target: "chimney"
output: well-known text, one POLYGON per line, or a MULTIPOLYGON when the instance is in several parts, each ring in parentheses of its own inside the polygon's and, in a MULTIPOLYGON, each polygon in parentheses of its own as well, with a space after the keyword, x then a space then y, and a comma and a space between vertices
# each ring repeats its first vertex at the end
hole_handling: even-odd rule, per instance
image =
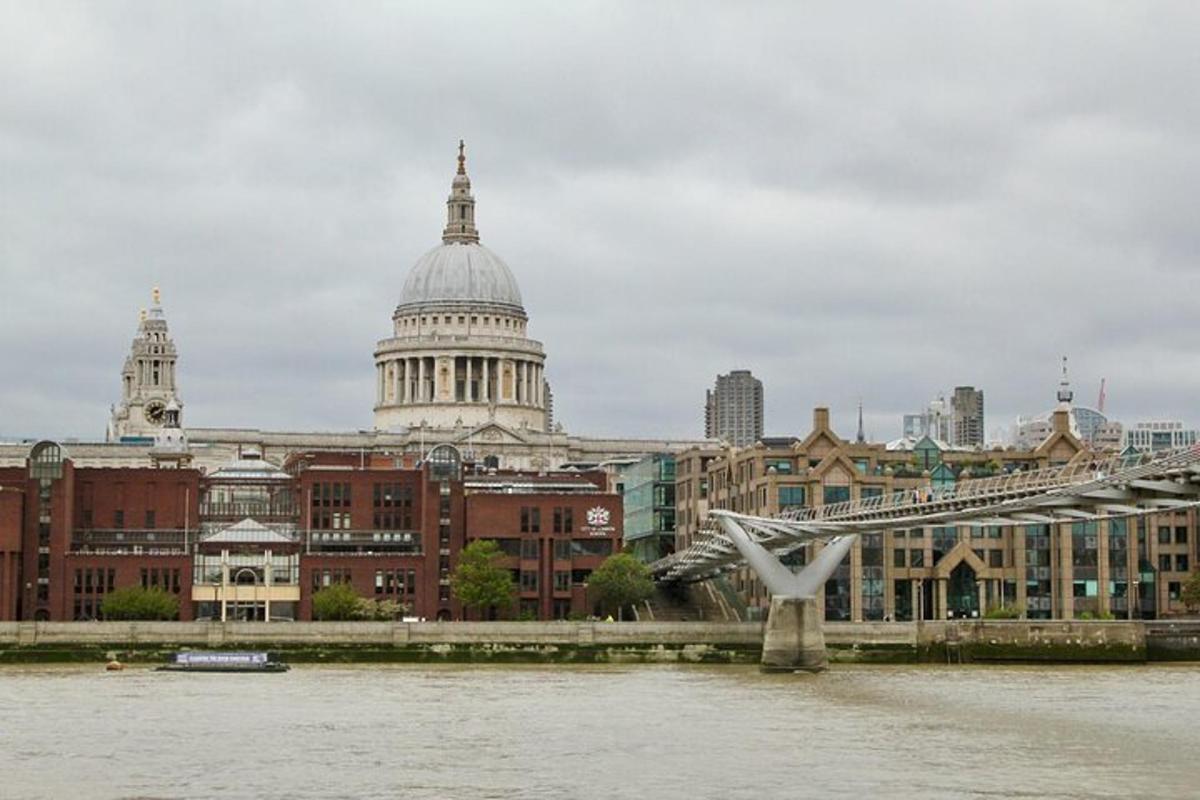
POLYGON ((826 407, 815 407, 813 411, 813 430, 827 430, 829 427, 829 409, 826 407))

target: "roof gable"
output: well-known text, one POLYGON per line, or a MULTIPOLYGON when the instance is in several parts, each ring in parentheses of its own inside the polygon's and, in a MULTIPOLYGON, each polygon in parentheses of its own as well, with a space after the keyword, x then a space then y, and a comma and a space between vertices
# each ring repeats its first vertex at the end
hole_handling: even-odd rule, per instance
POLYGON ((810 471, 810 476, 835 485, 851 484, 857 467, 842 451, 828 454, 815 468, 810 471))
POLYGON ((205 543, 219 543, 292 544, 293 540, 285 535, 250 518, 246 518, 238 522, 209 535, 202 540, 205 543))
POLYGON ((987 579, 999 576, 994 569, 986 566, 966 541, 960 541, 938 561, 934 568, 934 577, 938 579, 946 579, 960 563, 965 562, 970 566, 975 573, 977 579, 987 579))
POLYGON ((530 440, 521 433, 494 421, 490 421, 457 436, 453 441, 457 444, 470 443, 499 445, 508 444, 528 444, 530 440))

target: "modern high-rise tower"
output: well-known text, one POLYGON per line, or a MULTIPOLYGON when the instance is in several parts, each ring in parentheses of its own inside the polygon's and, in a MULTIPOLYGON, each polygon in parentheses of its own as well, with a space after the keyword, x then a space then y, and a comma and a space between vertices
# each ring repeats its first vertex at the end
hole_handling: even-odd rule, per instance
POLYGON ((984 443, 984 392, 971 386, 960 386, 955 388, 951 401, 953 425, 953 444, 962 447, 982 447, 984 443))
POLYGON ((724 440, 738 447, 749 446, 763 437, 763 389, 761 381, 753 377, 749 370, 733 370, 727 375, 717 375, 715 388, 706 393, 705 421, 705 437, 724 440))

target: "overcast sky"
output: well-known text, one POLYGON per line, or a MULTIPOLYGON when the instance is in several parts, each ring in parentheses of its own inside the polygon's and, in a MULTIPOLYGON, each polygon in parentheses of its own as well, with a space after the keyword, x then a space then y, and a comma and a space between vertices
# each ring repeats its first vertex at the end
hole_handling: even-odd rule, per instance
POLYGON ((141 307, 158 284, 177 346, 186 424, 298 429, 368 429, 374 397, 373 344, 385 336, 409 266, 439 240, 458 138, 466 139, 482 242, 507 261, 521 285, 533 337, 545 342, 557 417, 574 434, 701 436, 704 394, 718 372, 748 367, 765 382, 767 433, 807 433, 813 405, 830 405, 838 431, 852 437, 859 398, 873 439, 897 437, 901 415, 962 383, 985 389, 988 432, 1053 405, 1061 355, 1068 354, 1078 400, 1094 406, 1101 376, 1108 378, 1108 412, 1117 419, 1180 418, 1195 424, 1200 383, 1200 203, 1200 4, 1174 3, 703 4, 699 3, 96 3, 0 3, 0 434, 101 438, 141 307))

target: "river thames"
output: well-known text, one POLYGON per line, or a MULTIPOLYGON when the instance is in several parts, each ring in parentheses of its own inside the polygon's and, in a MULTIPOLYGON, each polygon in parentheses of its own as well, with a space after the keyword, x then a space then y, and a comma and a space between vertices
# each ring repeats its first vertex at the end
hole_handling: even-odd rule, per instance
POLYGON ((109 674, 96 667, 0 667, 0 795, 4 798, 509 798, 533 798, 1052 797, 1075 798, 1196 797, 1200 789, 1200 668, 1192 665, 1140 667, 837 667, 822 675, 777 676, 742 667, 300 666, 283 675, 167 674, 136 668, 109 674))

